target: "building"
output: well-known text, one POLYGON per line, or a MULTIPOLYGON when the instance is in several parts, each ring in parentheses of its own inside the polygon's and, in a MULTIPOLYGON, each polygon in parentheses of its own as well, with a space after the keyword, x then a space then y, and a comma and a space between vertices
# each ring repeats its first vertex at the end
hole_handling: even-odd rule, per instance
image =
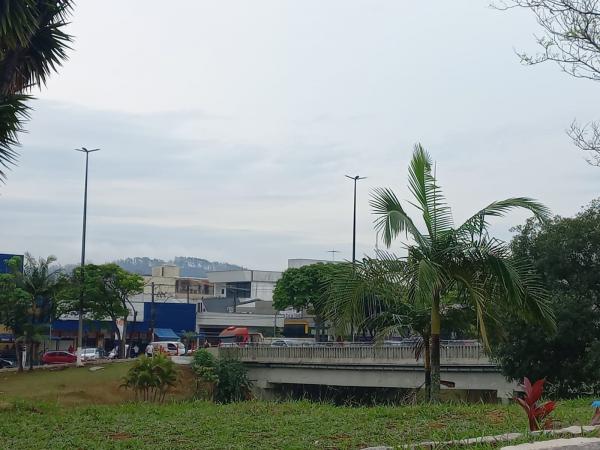
POLYGON ((152 275, 144 275, 145 285, 142 299, 151 298, 152 294, 153 284, 155 298, 183 299, 192 303, 196 303, 201 299, 214 296, 214 285, 206 278, 180 277, 180 267, 173 265, 162 265, 152 268, 152 275))
POLYGON ((283 315, 273 310, 271 301, 255 300, 246 300, 242 303, 237 303, 237 299, 230 297, 215 297, 203 300, 197 306, 196 318, 197 334, 206 336, 214 342, 219 333, 226 328, 232 326, 248 328, 250 332, 259 332, 267 336, 272 336, 285 325, 283 315))
POLYGON ((255 299, 272 302, 273 296, 273 291, 276 283, 281 277, 282 273, 275 271, 241 270, 236 270, 232 271, 217 271, 208 273, 208 281, 214 284, 214 297, 230 297, 238 299, 240 301, 255 299))
MULTIPOLYGON (((168 333, 171 338, 176 335, 178 340, 183 334, 196 331, 196 305, 185 302, 170 302, 158 301, 153 303, 134 298, 131 303, 133 308, 128 317, 126 331, 127 339, 137 343, 142 346, 153 340, 162 340, 161 332, 168 333), (155 335, 151 335, 154 329, 155 335)), ((116 337, 115 325, 110 321, 101 321, 84 318, 84 325, 83 346, 102 348, 108 351, 114 348, 116 337)), ((50 332, 52 341, 49 347, 54 350, 65 350, 76 345, 78 326, 78 315, 64 315, 52 322, 50 332)))
MULTIPOLYGON (((200 278, 180 277, 180 268, 171 264, 152 268, 152 274, 144 277, 145 282, 144 291, 130 299, 132 308, 128 317, 126 333, 128 338, 140 345, 158 339, 177 336, 190 332, 194 333, 196 329, 196 303, 205 297, 212 296, 212 284, 206 279, 200 278), (154 296, 151 294, 154 287, 154 296)), ((112 322, 105 321, 84 320, 84 346, 102 348, 109 350, 114 347, 116 333, 112 322)), ((52 323, 52 346, 58 349, 66 349, 71 346, 75 346, 79 319, 75 316, 63 316, 52 323)))

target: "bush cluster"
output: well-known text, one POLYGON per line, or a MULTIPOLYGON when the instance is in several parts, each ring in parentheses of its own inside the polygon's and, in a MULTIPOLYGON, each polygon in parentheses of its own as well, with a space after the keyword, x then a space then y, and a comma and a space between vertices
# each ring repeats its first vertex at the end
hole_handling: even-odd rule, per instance
POLYGON ((228 403, 246 400, 250 398, 251 392, 251 383, 248 377, 247 370, 240 361, 233 359, 223 359, 217 360, 210 352, 205 349, 200 349, 195 352, 192 368, 196 375, 197 391, 197 395, 204 398, 209 398, 220 403, 228 403))

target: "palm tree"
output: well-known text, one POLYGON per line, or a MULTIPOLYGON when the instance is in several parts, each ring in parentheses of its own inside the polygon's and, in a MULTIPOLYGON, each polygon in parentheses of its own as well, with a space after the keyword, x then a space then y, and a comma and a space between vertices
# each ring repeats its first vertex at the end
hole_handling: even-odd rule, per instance
POLYGON ((487 346, 487 336, 485 330, 485 320, 492 305, 498 305, 521 311, 526 316, 552 327, 553 318, 546 294, 538 278, 526 262, 513 258, 506 244, 488 235, 488 218, 502 216, 512 209, 521 208, 531 211, 538 220, 546 220, 550 213, 545 206, 529 198, 519 197, 494 202, 477 212, 458 227, 454 226, 451 211, 443 196, 434 174, 430 157, 421 145, 416 144, 409 169, 409 189, 415 201, 409 203, 420 211, 425 228, 423 233, 417 226, 414 220, 409 216, 392 190, 387 188, 381 188, 374 191, 370 202, 376 217, 375 228, 388 248, 394 239, 403 232, 409 238, 404 243, 407 252, 404 279, 410 303, 430 305, 431 343, 431 401, 438 401, 440 388, 440 365, 441 299, 452 291, 462 292, 472 303, 476 311, 483 341, 487 346))
POLYGON ((6 174, 3 170, 15 163, 17 154, 14 149, 18 144, 17 134, 24 129, 22 123, 28 118, 26 101, 32 97, 23 94, 35 87, 40 87, 45 84, 50 74, 67 59, 67 53, 72 37, 62 31, 72 10, 73 0, 1 0, 0 5, 0 180, 4 180, 6 174))
MULTIPOLYGON (((365 328, 378 343, 390 335, 404 335, 419 336, 412 344, 415 360, 423 359, 425 395, 429 400, 431 383, 430 346, 430 305, 410 302, 408 298, 408 265, 405 260, 387 252, 377 251, 377 259, 366 257, 352 264, 340 264, 337 271, 325 279, 326 289, 320 304, 326 318, 338 334, 345 334, 350 327, 360 330, 365 328)), ((473 308, 453 291, 441 299, 440 313, 445 323, 449 323, 451 330, 470 333, 472 325, 475 322, 473 308)))
POLYGON ((28 295, 29 307, 28 321, 23 327, 22 343, 26 346, 29 356, 29 370, 33 369, 34 356, 42 336, 47 330, 47 324, 56 309, 55 296, 63 283, 62 271, 58 270, 52 270, 51 266, 56 261, 56 257, 52 256, 36 259, 26 252, 23 273, 16 273, 17 285, 28 295))

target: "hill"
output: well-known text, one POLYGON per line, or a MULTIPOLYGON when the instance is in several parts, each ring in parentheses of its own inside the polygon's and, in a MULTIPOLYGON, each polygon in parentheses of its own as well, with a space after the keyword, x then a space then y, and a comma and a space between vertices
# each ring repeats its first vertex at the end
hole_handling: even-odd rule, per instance
POLYGON ((181 276, 188 277, 197 277, 202 278, 206 277, 208 272, 212 271, 235 270, 240 270, 244 268, 237 265, 227 263, 211 261, 201 258, 177 256, 170 260, 157 259, 146 257, 134 257, 113 261, 124 269, 142 275, 150 275, 152 267, 165 264, 173 264, 179 266, 181 270, 181 276))

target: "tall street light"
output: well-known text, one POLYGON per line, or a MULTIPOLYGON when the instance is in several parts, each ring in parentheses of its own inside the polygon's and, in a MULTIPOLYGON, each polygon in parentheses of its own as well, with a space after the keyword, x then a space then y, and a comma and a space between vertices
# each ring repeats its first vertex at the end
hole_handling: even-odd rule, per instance
POLYGON ((356 210, 357 188, 357 181, 362 180, 367 178, 365 177, 361 177, 357 175, 353 177, 346 175, 347 178, 354 181, 354 195, 353 218, 353 233, 352 256, 352 261, 354 265, 356 258, 356 210))
POLYGON ((74 150, 85 153, 85 173, 84 196, 83 222, 82 241, 81 264, 81 286, 79 304, 78 324, 77 347, 77 366, 83 366, 82 357, 83 321, 84 288, 85 275, 84 274, 85 255, 86 233, 87 199, 88 183, 88 165, 89 153, 95 152, 101 149, 89 149, 82 147, 83 148, 74 150))

